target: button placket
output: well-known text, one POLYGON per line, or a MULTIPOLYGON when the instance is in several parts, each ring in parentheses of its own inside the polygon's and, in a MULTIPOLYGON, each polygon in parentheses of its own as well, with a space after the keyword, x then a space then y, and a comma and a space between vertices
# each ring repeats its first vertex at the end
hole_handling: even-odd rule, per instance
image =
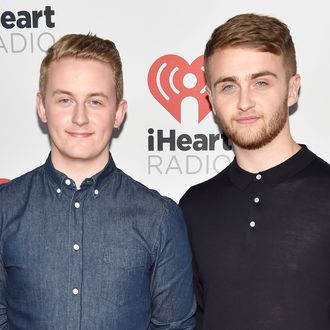
POLYGON ((261 181, 262 181, 262 175, 259 173, 258 172, 255 176, 254 184, 255 189, 253 189, 254 191, 253 198, 252 196, 252 201, 251 216, 249 220, 249 226, 251 230, 257 226, 257 221, 260 207, 261 199, 260 189, 258 189, 261 181))
POLYGON ((83 246, 81 245, 83 240, 83 204, 87 194, 87 190, 84 189, 80 190, 75 190, 72 196, 71 205, 70 232, 70 241, 69 239, 71 257, 70 255, 70 270, 69 287, 71 292, 71 296, 70 313, 74 314, 77 313, 79 314, 79 310, 82 297, 82 271, 83 267, 82 250, 83 246))

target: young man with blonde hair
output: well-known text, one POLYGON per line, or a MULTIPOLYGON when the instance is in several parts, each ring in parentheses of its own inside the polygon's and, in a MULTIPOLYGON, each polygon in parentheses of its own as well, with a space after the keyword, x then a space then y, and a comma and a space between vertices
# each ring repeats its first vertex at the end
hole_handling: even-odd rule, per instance
POLYGON ((118 128, 122 124, 127 106, 123 96, 122 66, 119 54, 113 42, 91 35, 79 35, 74 34, 64 36, 49 49, 42 63, 40 73, 40 90, 37 96, 37 110, 41 121, 47 124, 51 143, 51 152, 44 165, 0 187, 0 329, 87 329, 145 330, 150 329, 193 329, 195 304, 192 287, 191 258, 185 226, 180 210, 174 202, 137 182, 117 168, 109 151, 109 145, 113 127, 118 128))
POLYGON ((205 69, 208 95, 215 115, 224 133, 232 142, 235 158, 231 164, 215 177, 189 189, 180 201, 186 219, 193 255, 194 280, 198 303, 197 316, 197 329, 215 330, 325 330, 330 328, 330 205, 329 201, 330 181, 330 166, 302 145, 297 144, 292 137, 289 126, 289 108, 297 102, 300 85, 300 78, 296 71, 295 48, 287 26, 276 18, 253 14, 243 14, 234 17, 215 29, 205 48, 205 69))

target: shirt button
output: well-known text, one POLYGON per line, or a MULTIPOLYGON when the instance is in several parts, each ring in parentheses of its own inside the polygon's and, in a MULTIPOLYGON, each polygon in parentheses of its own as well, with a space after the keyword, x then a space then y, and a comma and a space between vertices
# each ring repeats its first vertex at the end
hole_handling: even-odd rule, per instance
POLYGON ((68 187, 71 183, 70 179, 66 179, 65 182, 65 183, 68 187))
POLYGON ((257 180, 261 180, 262 177, 261 174, 257 174, 256 177, 257 180))
POLYGON ((58 187, 56 191, 59 195, 61 193, 61 189, 59 188, 58 187))
POLYGON ((74 244, 73 247, 74 250, 77 251, 79 250, 80 246, 78 244, 74 244))
POLYGON ((74 207, 75 205, 76 210, 77 209, 80 207, 80 203, 79 202, 75 202, 74 207))
POLYGON ((259 203, 260 199, 257 197, 254 198, 254 203, 259 203))
POLYGON ((80 292, 79 291, 77 288, 74 288, 72 291, 73 294, 76 295, 80 292))
POLYGON ((249 225, 251 226, 249 227, 253 227, 251 228, 255 227, 256 224, 255 221, 251 221, 249 225))
POLYGON ((99 193, 98 189, 95 189, 94 192, 95 195, 98 195, 99 193))

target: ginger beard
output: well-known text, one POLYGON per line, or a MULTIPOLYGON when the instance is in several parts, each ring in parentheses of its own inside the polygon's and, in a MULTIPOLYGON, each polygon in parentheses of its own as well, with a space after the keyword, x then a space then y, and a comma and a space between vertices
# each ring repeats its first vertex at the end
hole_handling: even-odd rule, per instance
MULTIPOLYGON (((237 146, 243 149, 251 150, 255 150, 261 148, 271 142, 275 138, 276 138, 283 129, 288 119, 288 115, 287 96, 283 101, 281 106, 277 110, 273 112, 271 116, 264 124, 261 128, 257 129, 254 127, 245 127, 235 128, 233 124, 227 122, 220 116, 218 117, 220 125, 223 130, 224 134, 237 146)), ((265 122, 265 116, 261 114, 261 119, 265 122)))

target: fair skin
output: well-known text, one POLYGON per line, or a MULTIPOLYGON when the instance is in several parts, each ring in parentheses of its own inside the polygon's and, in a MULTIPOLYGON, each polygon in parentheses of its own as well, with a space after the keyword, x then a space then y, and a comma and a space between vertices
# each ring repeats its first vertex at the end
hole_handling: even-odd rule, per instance
POLYGON ((288 108, 297 102, 300 83, 300 75, 295 75, 288 79, 282 56, 249 48, 226 48, 218 50, 210 57, 208 69, 209 73, 207 90, 213 111, 225 133, 232 139, 235 155, 239 166, 247 171, 255 173, 269 169, 285 161, 297 152, 301 148, 292 138, 289 126, 288 115, 288 108))
POLYGON ((119 128, 124 119, 127 107, 126 101, 122 100, 117 105, 113 70, 109 65, 96 60, 80 59, 69 57, 51 63, 48 70, 45 96, 38 93, 36 102, 38 114, 42 122, 47 123, 51 142, 51 157, 54 167, 74 180, 78 189, 85 178, 90 177, 102 170, 109 160, 109 142, 114 128, 119 128))

